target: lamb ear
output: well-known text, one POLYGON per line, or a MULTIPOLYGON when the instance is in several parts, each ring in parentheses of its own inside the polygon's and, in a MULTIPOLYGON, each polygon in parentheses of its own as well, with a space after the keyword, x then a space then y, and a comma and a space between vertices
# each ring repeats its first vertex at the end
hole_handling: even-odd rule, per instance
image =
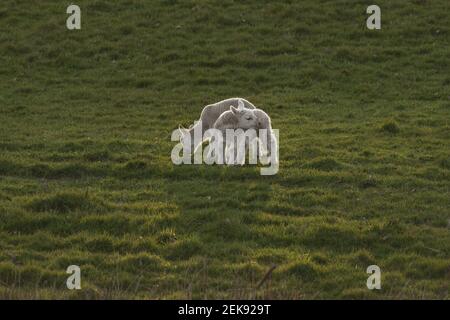
POLYGON ((236 115, 237 114, 239 110, 233 106, 230 106, 230 111, 231 109, 232 113, 236 115))
POLYGON ((239 98, 238 103, 238 108, 239 110, 243 110, 245 107, 244 103, 241 98, 240 100, 239 98))

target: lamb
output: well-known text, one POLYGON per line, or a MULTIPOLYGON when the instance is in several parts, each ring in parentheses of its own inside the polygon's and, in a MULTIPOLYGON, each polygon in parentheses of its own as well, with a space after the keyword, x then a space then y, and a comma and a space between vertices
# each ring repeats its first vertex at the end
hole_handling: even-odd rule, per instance
POLYGON ((239 129, 237 128, 245 129, 256 128, 257 124, 257 119, 253 109, 246 108, 242 100, 238 100, 238 106, 237 108, 231 105, 229 110, 222 113, 214 123, 213 128, 220 130, 224 133, 226 129, 239 129))
POLYGON ((195 130, 201 127, 201 131, 200 133, 202 138, 206 130, 214 127, 214 124, 221 115, 225 112, 230 110, 230 106, 237 108, 239 107, 239 103, 242 103, 246 109, 257 109, 254 105, 247 100, 242 98, 228 98, 230 99, 223 100, 213 104, 208 105, 204 107, 201 113, 200 119, 192 126, 188 129, 183 128, 180 126, 179 128, 181 136, 180 141, 184 146, 185 142, 187 136, 190 136, 190 152, 194 152, 197 146, 198 141, 194 141, 194 134, 195 130))
MULTIPOLYGON (((253 112, 257 118, 257 129, 265 129, 266 131, 266 135, 265 139, 261 137, 259 137, 263 139, 263 144, 265 144, 267 148, 266 149, 268 155, 270 155, 272 151, 272 147, 277 148, 276 141, 274 134, 272 129, 271 120, 268 114, 262 110, 260 109, 255 109, 253 112)), ((276 152, 275 149, 274 152, 276 152)))
MULTIPOLYGON (((237 109, 232 106, 230 110, 223 113, 214 124, 214 128, 221 130, 223 138, 225 138, 227 129, 242 129, 247 131, 238 132, 231 138, 224 142, 224 152, 226 148, 227 150, 225 153, 227 158, 226 163, 233 163, 229 157, 233 156, 238 150, 237 163, 242 164, 245 162, 245 153, 239 152, 245 149, 256 138, 259 133, 259 129, 264 129, 266 137, 259 137, 262 145, 259 150, 255 150, 261 155, 268 156, 272 156, 272 147, 274 152, 274 157, 277 153, 276 147, 277 149, 276 141, 271 124, 271 120, 267 113, 259 109, 249 109, 245 108, 243 103, 240 102, 237 109), (228 145, 233 138, 237 136, 242 135, 240 140, 238 137, 238 146, 235 148, 227 149, 228 145), (239 144, 240 143, 245 143, 245 146, 239 144), (252 131, 247 129, 255 129, 252 131)), ((275 163, 277 160, 275 157, 274 159, 275 163)))
MULTIPOLYGON (((256 129, 258 124, 257 118, 254 111, 258 109, 252 109, 246 108, 242 100, 238 100, 238 109, 231 105, 230 110, 223 112, 214 124, 213 128, 220 131, 222 134, 223 151, 227 158, 226 163, 230 164, 235 162, 230 159, 231 155, 234 155, 236 150, 242 150, 239 148, 233 148, 229 150, 227 148, 231 141, 235 143, 234 139, 238 137, 238 143, 244 138, 243 142, 247 145, 246 138, 248 136, 250 142, 256 137, 256 131, 250 132, 250 136, 248 133, 250 131, 243 132, 243 130, 252 129, 256 129), (227 132, 230 128, 233 132, 233 136, 229 137, 227 136, 227 132), (239 131, 234 132, 237 129, 242 129, 239 131)), ((243 154, 238 154, 238 163, 243 164, 245 153, 243 154)))

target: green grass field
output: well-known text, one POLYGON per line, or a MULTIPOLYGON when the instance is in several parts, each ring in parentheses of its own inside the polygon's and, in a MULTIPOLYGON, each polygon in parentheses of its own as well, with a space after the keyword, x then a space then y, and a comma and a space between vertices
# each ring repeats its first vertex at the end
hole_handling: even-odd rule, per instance
POLYGON ((93 298, 166 299, 191 298, 344 299, 450 299, 450 3, 446 0, 376 1, 382 12, 382 30, 366 29, 366 9, 373 1, 136 1, 74 1, 82 10, 82 30, 66 30, 68 1, 3 0, 0 9, 0 298, 93 298), (235 96, 245 97, 272 116, 273 127, 280 130, 280 171, 275 176, 261 176, 257 166, 172 165, 170 135, 179 123, 187 126, 197 119, 204 105, 235 96), (73 264, 81 266, 83 290, 66 289, 66 268, 73 264), (382 290, 368 290, 366 268, 375 263, 382 271, 382 290), (272 265, 277 265, 270 278, 258 288, 258 284, 272 265))

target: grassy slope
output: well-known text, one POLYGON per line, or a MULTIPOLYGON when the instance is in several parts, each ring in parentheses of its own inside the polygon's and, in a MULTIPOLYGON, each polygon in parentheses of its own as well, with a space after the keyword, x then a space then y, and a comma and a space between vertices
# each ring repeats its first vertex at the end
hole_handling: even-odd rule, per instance
POLYGON ((82 31, 65 30, 65 2, 3 0, 0 10, 0 297, 200 298, 243 297, 290 298, 448 298, 450 273, 450 159, 450 49, 450 5, 447 0, 421 1, 376 1, 382 8, 382 31, 369 31, 365 27, 367 1, 245 1, 237 3, 233 1, 75 1, 82 9, 82 31), (278 176, 261 177, 257 167, 175 166, 170 162, 170 133, 180 123, 190 125, 205 104, 232 96, 244 96, 271 114, 275 128, 280 129, 281 167, 278 176), (81 265, 83 291, 73 293, 65 289, 66 267, 71 264, 81 265), (365 270, 370 263, 382 267, 382 291, 367 291, 365 270), (253 290, 271 264, 277 264, 270 283, 253 290))

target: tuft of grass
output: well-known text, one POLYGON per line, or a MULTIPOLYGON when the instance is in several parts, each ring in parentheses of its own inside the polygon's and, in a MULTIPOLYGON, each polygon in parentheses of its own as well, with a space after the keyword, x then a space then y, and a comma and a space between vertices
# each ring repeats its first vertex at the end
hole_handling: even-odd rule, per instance
POLYGON ((302 281, 306 282, 313 281, 319 276, 319 272, 314 264, 310 262, 300 261, 302 262, 297 262, 287 267, 286 268, 286 273, 295 277, 302 281))
POLYGON ((109 151, 105 150, 101 150, 99 151, 95 151, 84 154, 84 156, 83 156, 85 160, 90 162, 105 161, 110 160, 112 157, 109 151))
POLYGON ((308 168, 320 170, 325 171, 341 170, 344 166, 343 164, 339 162, 335 159, 327 157, 320 157, 312 160, 308 162, 303 165, 304 168, 308 168))
POLYGON ((157 241, 161 244, 166 244, 175 242, 177 240, 177 236, 175 230, 171 229, 164 229, 159 233, 157 237, 157 241))
POLYGON ((384 132, 392 134, 396 134, 400 132, 400 128, 396 121, 392 120, 387 120, 380 126, 380 130, 384 132))
POLYGON ((442 158, 439 162, 439 165, 443 168, 449 170, 450 170, 450 157, 446 157, 442 158))
POLYGON ((76 193, 72 192, 62 192, 54 195, 48 196, 42 198, 38 197, 30 201, 27 205, 27 207, 34 211, 39 212, 48 212, 63 213, 77 211, 85 211, 89 212, 94 211, 100 211, 105 209, 105 205, 100 201, 90 197, 85 194, 76 193))

